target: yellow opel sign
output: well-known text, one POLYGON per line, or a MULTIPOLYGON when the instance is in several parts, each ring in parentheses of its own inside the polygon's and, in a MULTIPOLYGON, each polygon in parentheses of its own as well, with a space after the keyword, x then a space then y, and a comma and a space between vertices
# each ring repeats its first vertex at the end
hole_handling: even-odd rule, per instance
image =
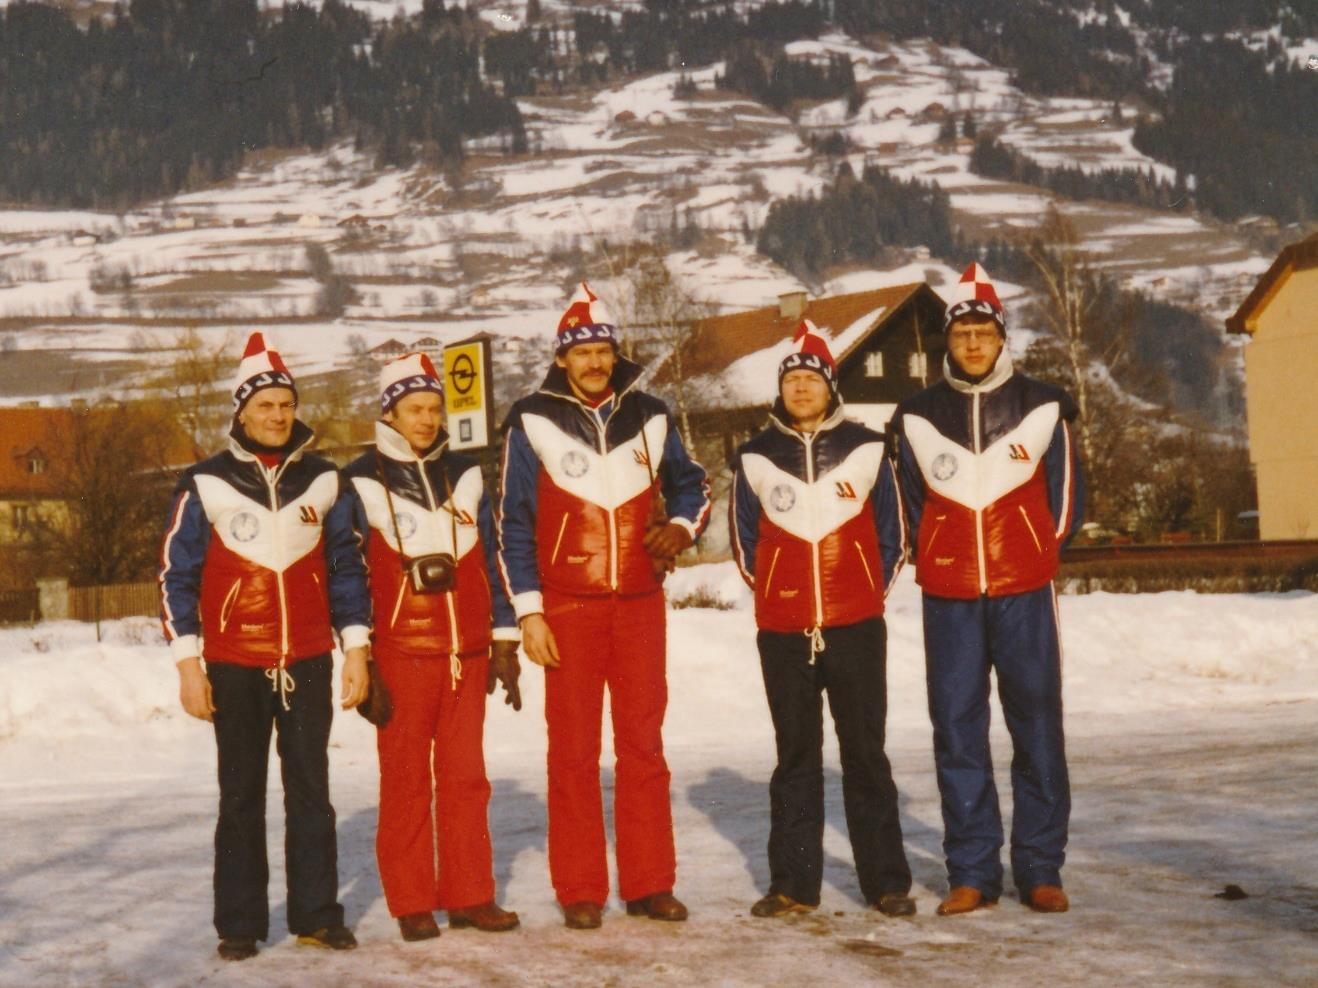
POLYGON ((493 430, 491 421, 493 410, 490 343, 488 338, 451 344, 443 349, 443 368, 446 418, 451 447, 458 450, 481 448, 489 445, 493 430))

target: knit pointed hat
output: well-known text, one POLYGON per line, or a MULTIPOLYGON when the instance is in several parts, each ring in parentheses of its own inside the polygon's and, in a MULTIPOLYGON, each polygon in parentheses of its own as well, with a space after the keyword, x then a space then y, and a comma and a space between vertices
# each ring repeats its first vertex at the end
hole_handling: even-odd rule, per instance
POLYGON ((793 339, 793 350, 781 361, 778 372, 779 389, 786 373, 795 369, 804 369, 814 371, 824 378, 833 394, 837 394, 838 384, 836 364, 826 341, 811 321, 802 318, 793 339))
POLYGON ((617 327, 607 307, 590 288, 587 283, 582 282, 574 294, 558 325, 556 355, 560 355, 572 346, 582 343, 605 341, 617 346, 617 327))
POLYGON ((399 400, 408 394, 418 392, 432 392, 443 396, 442 378, 428 355, 420 352, 412 352, 390 361, 382 367, 379 378, 381 414, 389 412, 399 400))
POLYGON ((969 265, 954 288, 945 313, 944 332, 956 319, 966 316, 990 317, 998 326, 999 333, 1005 337, 1005 312, 994 285, 984 268, 976 262, 969 265))
POLYGON ((271 387, 285 387, 293 392, 295 403, 297 399, 296 387, 291 375, 278 352, 268 347, 261 332, 253 332, 249 338, 234 381, 234 410, 236 415, 256 392, 271 387))

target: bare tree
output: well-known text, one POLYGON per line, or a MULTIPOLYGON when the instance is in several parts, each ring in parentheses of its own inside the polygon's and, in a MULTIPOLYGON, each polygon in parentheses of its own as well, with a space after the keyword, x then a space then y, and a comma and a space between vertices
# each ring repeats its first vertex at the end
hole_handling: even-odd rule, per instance
POLYGON ((223 386, 234 369, 233 353, 236 343, 233 332, 226 332, 222 338, 205 337, 193 326, 175 337, 169 349, 159 349, 156 355, 161 358, 156 374, 148 383, 149 389, 168 398, 174 413, 197 449, 204 449, 215 445, 223 435, 229 420, 230 406, 223 386))

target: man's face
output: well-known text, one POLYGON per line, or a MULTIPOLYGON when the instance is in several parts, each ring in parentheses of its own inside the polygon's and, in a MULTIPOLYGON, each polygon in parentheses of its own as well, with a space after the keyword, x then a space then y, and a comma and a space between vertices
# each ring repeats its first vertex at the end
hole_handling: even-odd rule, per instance
POLYGON ((976 316, 959 318, 952 323, 947 332, 948 350, 953 360, 967 377, 977 378, 987 374, 994 366, 1005 342, 999 331, 997 324, 992 318, 976 316))
POLYGON ((442 396, 433 392, 414 392, 403 396, 384 416, 384 420, 403 436, 418 455, 431 448, 438 435, 443 422, 442 396))
POLYGON ((570 385, 578 395, 589 400, 596 400, 607 392, 616 360, 616 355, 612 344, 604 341, 577 344, 555 358, 556 365, 565 369, 570 385))
POLYGON ((290 437, 295 419, 296 401, 293 390, 281 387, 273 387, 260 390, 249 399, 238 415, 238 420, 246 436, 253 441, 267 447, 278 448, 287 443, 290 437))
POLYGON ((793 424, 816 424, 826 413, 832 394, 827 381, 819 374, 811 370, 798 368, 789 371, 783 376, 780 387, 782 400, 788 414, 793 420, 793 424))

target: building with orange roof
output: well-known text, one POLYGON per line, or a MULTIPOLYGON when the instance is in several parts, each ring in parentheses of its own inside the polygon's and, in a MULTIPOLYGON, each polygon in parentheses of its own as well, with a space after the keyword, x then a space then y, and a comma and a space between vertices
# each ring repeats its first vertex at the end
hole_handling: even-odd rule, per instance
POLYGON ((1225 322, 1229 332, 1250 336, 1245 349, 1246 391, 1250 457, 1256 469, 1259 513, 1259 532, 1261 539, 1318 539, 1318 392, 1313 383, 1318 370, 1318 233, 1284 248, 1234 315, 1225 322))

